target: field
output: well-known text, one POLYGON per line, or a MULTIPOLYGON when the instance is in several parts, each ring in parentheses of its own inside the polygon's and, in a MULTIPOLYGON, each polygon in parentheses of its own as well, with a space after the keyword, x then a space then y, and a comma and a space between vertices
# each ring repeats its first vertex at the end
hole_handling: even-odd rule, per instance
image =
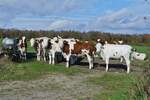
MULTIPOLYGON (((126 75, 126 70, 124 65, 125 63, 124 61, 123 65, 118 61, 112 59, 110 67, 109 72, 105 73, 105 66, 104 62, 100 59, 95 59, 95 68, 91 70, 88 69, 88 64, 86 59, 82 61, 80 65, 72 65, 69 69, 65 68, 64 63, 60 63, 55 65, 50 65, 42 61, 38 62, 35 58, 31 58, 24 62, 18 63, 12 62, 6 57, 0 58, 0 100, 38 100, 149 100, 150 98, 147 92, 150 91, 148 88, 150 83, 150 75, 149 77, 150 69, 150 47, 142 46, 133 46, 140 52, 144 52, 148 55, 148 59, 144 61, 133 61, 131 65, 131 73, 126 75)), ((34 51, 29 45, 28 52, 33 53, 34 51)))

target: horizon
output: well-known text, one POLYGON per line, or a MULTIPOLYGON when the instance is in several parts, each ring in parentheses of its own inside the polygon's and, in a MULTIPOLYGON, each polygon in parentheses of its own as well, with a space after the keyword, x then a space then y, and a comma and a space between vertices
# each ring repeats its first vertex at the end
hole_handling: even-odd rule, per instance
POLYGON ((150 0, 121 0, 123 1, 117 0, 107 0, 109 1, 101 0, 47 0, 31 0, 33 1, 27 0, 22 0, 20 3, 19 0, 0 0, 0 9, 1 13, 0 18, 0 27, 6 29, 30 30, 61 31, 75 31, 86 32, 93 31, 104 32, 108 32, 116 34, 118 33, 125 34, 150 34, 150 0))

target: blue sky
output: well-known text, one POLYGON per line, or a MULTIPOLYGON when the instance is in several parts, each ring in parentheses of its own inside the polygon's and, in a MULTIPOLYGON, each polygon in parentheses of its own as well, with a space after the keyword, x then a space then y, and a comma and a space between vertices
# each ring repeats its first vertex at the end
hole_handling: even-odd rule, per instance
POLYGON ((137 33, 150 33, 150 0, 0 0, 0 27, 3 28, 15 28, 19 29, 40 30, 66 30, 87 31, 101 31, 105 32, 124 33, 130 33, 128 34, 137 33))

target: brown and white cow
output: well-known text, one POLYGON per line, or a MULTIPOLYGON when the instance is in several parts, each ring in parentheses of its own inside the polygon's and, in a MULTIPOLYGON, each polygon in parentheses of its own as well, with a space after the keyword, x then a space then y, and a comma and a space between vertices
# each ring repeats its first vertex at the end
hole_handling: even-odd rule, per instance
POLYGON ((49 45, 49 49, 48 47, 49 53, 49 64, 55 64, 55 55, 56 53, 60 53, 63 54, 63 46, 64 46, 63 42, 65 41, 69 42, 74 41, 76 40, 73 38, 69 38, 65 39, 60 37, 61 36, 56 36, 58 37, 55 37, 51 39, 50 38, 49 45))
POLYGON ((26 60, 27 59, 26 54, 27 56, 27 43, 26 38, 27 37, 23 36, 19 39, 18 48, 20 52, 20 59, 22 59, 26 60))
POLYGON ((63 50, 63 54, 66 59, 66 67, 68 68, 69 67, 69 63, 71 55, 79 56, 83 56, 86 55, 88 59, 89 65, 89 69, 92 69, 93 67, 94 55, 96 51, 96 50, 95 46, 91 43, 87 41, 83 42, 77 41, 73 41, 67 42, 69 41, 64 41, 63 50))

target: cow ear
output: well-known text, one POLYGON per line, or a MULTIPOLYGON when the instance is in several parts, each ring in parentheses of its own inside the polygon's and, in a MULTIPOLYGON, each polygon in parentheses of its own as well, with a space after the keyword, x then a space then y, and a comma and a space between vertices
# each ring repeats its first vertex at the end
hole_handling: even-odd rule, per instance
POLYGON ((101 39, 97 39, 97 42, 100 43, 101 39))
POLYGON ((140 56, 139 52, 137 55, 138 56, 140 56))
POLYGON ((39 42, 41 42, 39 43, 43 42, 43 40, 42 38, 39 42))
POLYGON ((136 52, 137 51, 134 47, 132 50, 132 51, 136 52))
POLYGON ((60 40, 56 40, 55 43, 58 43, 59 41, 60 40))
POLYGON ((51 39, 48 39, 49 44, 51 41, 51 39))
POLYGON ((57 35, 58 39, 62 39, 63 38, 58 35, 58 37, 57 35))
POLYGON ((104 45, 105 45, 105 42, 104 41, 100 41, 101 44, 104 45))
POLYGON ((63 41, 63 44, 68 44, 68 42, 67 41, 63 41))
POLYGON ((40 42, 38 41, 40 40, 35 40, 36 43, 40 42))

